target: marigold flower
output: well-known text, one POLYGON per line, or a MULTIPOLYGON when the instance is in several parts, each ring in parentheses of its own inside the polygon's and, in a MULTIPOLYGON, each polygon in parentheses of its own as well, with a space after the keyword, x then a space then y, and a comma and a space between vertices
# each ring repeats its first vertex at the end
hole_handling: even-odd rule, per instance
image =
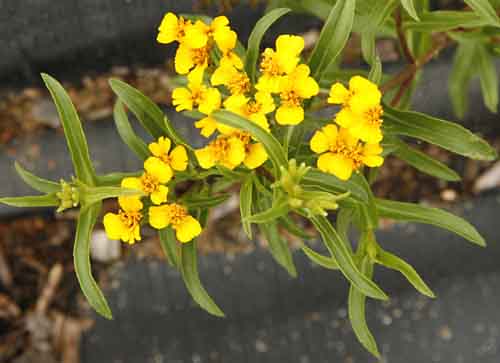
POLYGON ((319 87, 317 83, 313 78, 309 76, 310 70, 308 66, 304 64, 301 64, 294 69, 290 74, 282 78, 280 84, 280 94, 281 104, 276 113, 276 121, 282 125, 296 125, 303 121, 304 117, 304 111, 302 105, 302 100, 311 98, 319 93, 319 87))
POLYGON ((166 180, 165 183, 171 179, 173 175, 173 171, 183 171, 187 169, 188 159, 186 148, 182 145, 178 145, 171 150, 171 140, 165 137, 161 137, 155 142, 151 143, 148 147, 153 156, 149 157, 144 164, 146 171, 148 171, 152 174, 158 175, 159 180, 166 180))
POLYGON ((232 95, 239 94, 244 94, 250 90, 250 81, 246 73, 242 71, 237 69, 231 60, 223 58, 220 63, 219 67, 215 70, 211 77, 211 85, 216 86, 222 85, 226 86, 232 95))
POLYGON ((208 169, 218 164, 230 169, 234 169, 243 163, 248 169, 255 169, 264 163, 268 157, 263 145, 259 143, 253 143, 249 133, 236 131, 228 135, 221 135, 211 142, 204 148, 196 150, 195 154, 201 167, 205 169, 208 169))
POLYGON ((359 139, 351 134, 348 129, 342 128, 338 129, 336 125, 330 124, 315 133, 310 142, 310 146, 312 151, 320 155, 317 162, 317 167, 322 171, 333 174, 342 180, 348 180, 351 176, 353 171, 357 170, 363 165, 371 167, 377 167, 382 165, 384 159, 380 155, 383 151, 379 144, 362 144, 359 139))
POLYGON ((157 37, 157 42, 164 44, 168 44, 175 41, 182 42, 184 41, 187 29, 191 27, 192 25, 191 21, 186 20, 182 17, 177 17, 174 13, 168 12, 164 17, 159 27, 158 26, 159 33, 157 37))
POLYGON ((176 233, 176 237, 180 242, 185 243, 190 241, 201 233, 202 229, 200 223, 195 218, 190 215, 185 207, 181 205, 173 203, 155 207, 155 206, 149 208, 149 222, 152 227, 158 229, 163 229, 169 226, 172 226, 176 233))
POLYGON ((188 87, 182 87, 174 89, 172 96, 172 102, 178 112, 185 110, 191 110, 197 106, 199 111, 207 115, 220 108, 221 100, 221 96, 218 90, 215 88, 208 87, 203 84, 203 68, 193 70, 188 76, 188 87))
POLYGON ((140 230, 140 223, 143 217, 142 213, 143 203, 137 198, 124 198, 118 198, 120 209, 118 214, 108 213, 104 216, 103 222, 107 236, 111 239, 116 240, 121 240, 127 243, 132 244, 141 239, 140 230))
POLYGON ((212 20, 210 25, 205 24, 203 21, 199 20, 186 31, 185 44, 192 48, 199 48, 207 46, 212 38, 223 53, 235 47, 237 35, 229 26, 229 21, 227 17, 223 16, 218 16, 212 20))
MULTIPOLYGON (((159 205, 167 201, 167 197, 169 189, 165 184, 172 178, 172 169, 160 159, 155 157, 152 157, 147 159, 144 165, 145 171, 141 177, 128 177, 123 179, 121 185, 124 188, 136 189, 143 191, 146 195, 150 196, 151 200, 154 204, 159 205)), ((138 198, 136 197, 125 197, 128 198, 138 198)))
POLYGON ((304 47, 304 40, 302 37, 293 35, 280 35, 276 41, 276 51, 270 48, 266 48, 262 54, 263 56, 260 65, 260 70, 262 74, 258 81, 256 88, 259 90, 274 93, 278 93, 280 89, 280 80, 282 76, 291 73, 300 61, 299 57, 304 47))
POLYGON ((181 42, 176 52, 174 63, 176 72, 179 74, 184 75, 194 70, 200 70, 204 71, 207 67, 209 63, 210 53, 210 48, 207 46, 199 48, 192 48, 181 42))

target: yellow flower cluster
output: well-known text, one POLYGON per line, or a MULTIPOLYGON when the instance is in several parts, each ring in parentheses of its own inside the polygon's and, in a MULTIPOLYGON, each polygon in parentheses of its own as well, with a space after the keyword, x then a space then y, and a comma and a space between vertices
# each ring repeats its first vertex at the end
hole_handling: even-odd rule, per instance
POLYGON ((148 211, 149 223, 153 228, 161 229, 171 226, 176 232, 177 239, 181 242, 189 242, 201 233, 201 227, 198 221, 188 214, 186 208, 176 203, 166 204, 169 190, 167 184, 172 178, 175 171, 183 171, 187 169, 188 159, 186 149, 181 144, 171 149, 171 142, 168 138, 160 137, 157 141, 150 144, 149 149, 151 155, 144 163, 144 173, 139 177, 127 177, 122 180, 121 187, 140 190, 150 199, 144 202, 138 197, 122 197, 118 198, 120 209, 118 213, 107 213, 104 217, 104 227, 109 238, 119 240, 132 244, 141 239, 140 228, 146 208, 148 211))
POLYGON ((376 167, 381 166, 384 160, 381 154, 383 150, 379 144, 383 137, 381 129, 383 110, 381 104, 382 95, 376 84, 360 76, 355 76, 350 79, 349 88, 339 83, 335 83, 331 88, 328 100, 330 104, 341 104, 341 110, 337 113, 334 121, 337 125, 331 123, 315 133, 310 142, 311 151, 320 154, 317 165, 320 170, 333 174, 343 180, 349 179, 353 172, 365 165, 369 167, 376 167))

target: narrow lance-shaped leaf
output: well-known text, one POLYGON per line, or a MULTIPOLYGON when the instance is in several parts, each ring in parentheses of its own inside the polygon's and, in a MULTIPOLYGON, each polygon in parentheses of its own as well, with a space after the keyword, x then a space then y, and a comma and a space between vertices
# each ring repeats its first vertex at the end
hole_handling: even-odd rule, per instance
POLYGON ((103 200, 108 199, 122 197, 139 197, 145 195, 142 191, 133 189, 117 187, 109 186, 104 186, 100 187, 83 187, 81 193, 80 197, 82 205, 86 207, 94 204, 103 200))
POLYGON ((320 233, 324 242, 337 262, 341 271, 344 275, 355 287, 366 295, 381 300, 387 300, 387 296, 375 283, 364 276, 356 266, 350 252, 336 231, 331 225, 325 216, 318 216, 316 215, 309 218, 313 223, 320 233))
POLYGON ((402 160, 406 161, 408 164, 425 173, 447 181, 459 181, 460 177, 457 173, 449 168, 444 164, 422 152, 409 146, 401 140, 395 139, 398 145, 398 149, 394 153, 395 156, 402 160))
POLYGON ((404 23, 404 29, 422 32, 432 32, 432 33, 448 31, 457 28, 472 28, 484 26, 488 23, 473 12, 455 11, 441 10, 439 11, 425 12, 420 15, 420 21, 410 21, 404 23))
POLYGON ((302 250, 306 255, 309 259, 318 265, 323 267, 327 269, 335 270, 339 269, 338 265, 334 258, 330 256, 325 256, 318 253, 307 246, 303 245, 301 248, 302 250))
POLYGON ((177 242, 175 237, 175 233, 172 228, 166 228, 159 231, 159 235, 160 243, 161 247, 169 262, 171 264, 177 269, 181 268, 180 267, 181 263, 179 256, 177 252, 177 242))
POLYGON ((496 159, 497 155, 496 151, 484 140, 458 124, 443 120, 421 113, 409 111, 400 111, 384 105, 384 124, 386 132, 393 134, 403 135, 416 138, 442 147, 453 152, 473 159, 482 160, 492 160, 496 159))
POLYGON ((251 173, 245 180, 241 186, 240 193, 240 211, 243 230, 250 240, 252 237, 252 231, 251 224, 248 218, 252 213, 252 205, 254 185, 253 180, 253 176, 251 173))
POLYGON ((418 21, 420 20, 416 10, 415 5, 413 0, 401 0, 401 4, 408 14, 409 15, 415 20, 418 21))
POLYGON ((500 26, 500 20, 495 10, 488 0, 463 0, 468 5, 482 18, 490 25, 498 27, 500 26))
POLYGON ((192 241, 187 243, 182 244, 181 253, 181 261, 182 259, 181 267, 182 275, 186 286, 193 299, 205 310, 214 316, 223 317, 224 314, 208 294, 202 285, 198 273, 197 262, 196 241, 192 241))
POLYGON ((290 249, 286 240, 281 237, 277 227, 277 223, 270 222, 265 224, 259 224, 259 227, 266 238, 272 256, 292 277, 296 277, 297 273, 296 269, 290 249))
POLYGON ((376 84, 380 84, 380 82, 382 78, 383 73, 382 72, 382 63, 379 56, 375 56, 375 59, 371 67, 370 72, 368 76, 369 80, 376 84))
POLYGON ((26 170, 16 161, 15 166, 16 171, 23 181, 34 189, 43 193, 53 193, 57 192, 61 190, 61 184, 45 179, 39 177, 31 173, 26 170))
POLYGON ((122 179, 126 178, 127 177, 139 177, 142 175, 142 171, 138 171, 140 172, 133 172, 125 173, 119 172, 111 173, 103 175, 99 175, 96 177, 96 181, 98 186, 120 186, 121 184, 122 179))
POLYGON ((307 240, 315 238, 315 237, 316 236, 308 234, 305 230, 304 232, 304 227, 297 225, 295 221, 292 220, 289 215, 285 215, 279 218, 279 225, 286 229, 288 232, 300 238, 307 240))
POLYGON ((127 116, 125 109, 120 101, 117 101, 115 104, 113 113, 114 115, 114 119, 117 130, 124 143, 142 160, 144 160, 149 156, 149 152, 148 147, 144 141, 136 135, 132 127, 127 116))
MULTIPOLYGON (((354 332, 360 343, 372 354, 376 357, 380 359, 380 354, 375 340, 367 325, 365 308, 366 304, 366 296, 352 285, 351 286, 349 291, 348 304, 348 315, 354 332)), ((368 256, 365 256, 361 262, 360 266, 360 270, 366 278, 371 280, 373 273, 373 266, 368 256)))
POLYGON ((477 63, 480 81, 484 102, 488 109, 493 113, 497 113, 499 100, 498 89, 498 77, 495 65, 493 61, 493 56, 490 54, 485 46, 481 45, 476 47, 477 51, 475 55, 477 63))
POLYGON ((268 223, 274 221, 283 216, 287 214, 290 210, 289 203, 286 197, 278 199, 271 207, 262 212, 247 217, 247 221, 259 224, 264 223, 268 223))
POLYGON ((54 192, 46 195, 33 196, 11 197, 0 198, 0 203, 15 207, 50 207, 59 206, 60 201, 54 192))
POLYGON ((412 266, 397 256, 390 253, 381 249, 377 250, 376 262, 388 268, 401 272, 412 285, 421 293, 429 297, 434 298, 435 296, 433 292, 423 280, 412 266))
POLYGON ((86 210, 81 212, 78 220, 73 252, 75 271, 83 293, 89 303, 99 314, 108 319, 112 319, 112 314, 107 302, 102 292, 95 281, 92 275, 90 263, 90 243, 91 233, 95 224, 101 208, 101 203, 96 203, 86 210))
POLYGON ((473 73, 474 67, 473 68, 474 60, 476 55, 475 50, 476 46, 475 42, 461 42, 458 46, 455 52, 453 64, 448 83, 448 88, 454 111, 459 118, 463 118, 464 117, 468 107, 468 96, 469 83, 473 73))
POLYGON ((269 12, 258 21, 248 39, 248 43, 245 64, 245 70, 252 83, 255 83, 256 71, 256 66, 260 52, 260 46, 263 36, 273 23, 286 14, 291 11, 291 9, 285 8, 278 8, 269 12))
POLYGON ((214 207, 223 203, 229 199, 230 195, 226 193, 221 195, 211 196, 205 196, 191 197, 183 199, 183 203, 190 209, 203 208, 210 208, 214 207))
POLYGON ((287 158, 281 145, 274 136, 253 122, 234 113, 227 111, 218 111, 211 114, 217 121, 229 126, 249 132, 253 136, 260 142, 262 143, 269 157, 278 169, 280 166, 287 167, 287 158))
POLYGON ((309 65, 311 69, 311 74, 315 79, 320 80, 323 72, 339 55, 343 49, 348 39, 352 28, 354 17, 354 13, 356 2, 355 0, 338 0, 332 9, 325 23, 321 32, 317 43, 311 54, 309 61, 309 65))
POLYGON ((42 78, 54 101, 63 127, 67 143, 72 160, 76 177, 88 185, 93 185, 95 181, 95 172, 90 157, 87 143, 80 119, 70 98, 60 83, 55 79, 47 74, 42 73, 42 78))
POLYGON ((421 205, 409 203, 399 202, 381 199, 377 199, 376 204, 380 216, 397 220, 407 221, 434 225, 441 228, 446 229, 461 236, 473 243, 483 247, 487 245, 483 238, 472 225, 463 219, 448 212, 437 208, 428 207, 421 205))

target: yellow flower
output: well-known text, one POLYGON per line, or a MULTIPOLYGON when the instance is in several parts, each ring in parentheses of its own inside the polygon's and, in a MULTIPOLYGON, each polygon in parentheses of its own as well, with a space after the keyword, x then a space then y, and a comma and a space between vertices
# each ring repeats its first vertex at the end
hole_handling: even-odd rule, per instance
MULTIPOLYGON (((228 110, 244 117, 252 121, 264 129, 270 131, 266 114, 273 112, 275 108, 274 100, 270 93, 258 91, 255 95, 253 100, 241 94, 228 97, 224 102, 224 107, 228 110)), ((226 134, 235 129, 228 126, 223 125, 219 125, 219 131, 226 134)))
POLYGON ((171 150, 171 140, 165 137, 161 137, 155 142, 149 144, 149 149, 153 156, 148 158, 145 163, 145 167, 146 171, 150 170, 151 173, 155 173, 157 175, 161 175, 161 178, 167 182, 173 177, 173 170, 178 171, 183 171, 187 169, 188 159, 187 152, 184 146, 178 145, 171 150))
POLYGON ((195 218, 188 214, 187 210, 183 205, 175 204, 168 204, 156 207, 151 207, 149 210, 149 222, 151 226, 157 229, 163 229, 171 225, 176 232, 176 237, 180 242, 185 243, 190 241, 201 233, 202 229, 200 223, 195 218))
POLYGON ((334 104, 341 104, 342 108, 337 114, 335 118, 336 123, 345 128, 349 129, 352 135, 368 143, 377 143, 381 141, 383 137, 381 129, 383 110, 380 103, 382 95, 376 84, 360 76, 353 76, 349 83, 349 89, 339 83, 334 84, 331 88, 328 102, 334 104))
POLYGON ((185 110, 191 110, 197 106, 199 111, 207 115, 220 108, 221 98, 219 91, 215 88, 208 87, 203 84, 203 69, 199 68, 191 72, 188 76, 188 87, 183 87, 174 89, 172 96, 173 101, 172 102, 178 112, 185 110))
POLYGON ((200 69, 203 71, 208 66, 210 57, 210 48, 207 46, 199 48, 192 48, 181 42, 176 52, 175 59, 175 69, 177 73, 183 75, 187 74, 194 69, 195 71, 200 69))
POLYGON ((205 137, 209 137, 217 130, 218 126, 218 124, 216 120, 210 116, 208 116, 201 119, 199 121, 195 122, 195 127, 199 129, 201 129, 200 134, 205 137))
POLYGON ((256 88, 259 90, 274 93, 279 92, 280 82, 280 78, 284 75, 291 73, 295 68, 299 62, 300 58, 299 57, 304 47, 304 40, 302 37, 293 35, 280 35, 276 41, 276 51, 270 48, 266 48, 263 53, 263 56, 260 65, 260 70, 262 74, 258 81, 256 88))
POLYGON ((304 117, 304 111, 302 107, 302 100, 311 98, 319 93, 319 87, 317 83, 313 78, 309 76, 310 70, 308 66, 304 64, 301 64, 292 71, 289 75, 281 78, 280 93, 281 104, 276 113, 276 121, 282 125, 296 125, 303 121, 304 117))
POLYGON ((164 17, 158 29, 159 33, 157 37, 157 42, 164 44, 168 44, 175 41, 182 42, 184 41, 187 29, 188 29, 193 25, 189 20, 185 20, 182 16, 178 18, 174 13, 168 12, 164 17))
POLYGON ((216 86, 222 85, 226 86, 232 95, 237 94, 244 94, 250 90, 250 81, 248 77, 245 72, 241 71, 236 68, 231 60, 224 58, 222 58, 219 67, 215 70, 211 77, 211 85, 216 86))
MULTIPOLYGON (((164 185, 172 178, 172 169, 160 159, 155 157, 149 157, 144 164, 145 171, 140 178, 132 177, 123 178, 121 185, 124 188, 136 189, 144 192, 145 194, 150 196, 152 202, 157 205, 161 204, 167 201, 168 187, 164 185)), ((128 198, 135 198, 133 197, 125 197, 128 198)))
POLYGON ((110 239, 117 240, 121 240, 130 244, 134 244, 136 240, 141 240, 140 229, 140 223, 143 217, 141 212, 143 207, 142 202, 137 198, 119 198, 120 209, 118 214, 111 213, 107 213, 104 217, 103 223, 107 234, 110 239))
POLYGON ((186 45, 192 48, 200 48, 209 45, 212 38, 223 53, 235 47, 237 36, 235 32, 229 27, 229 21, 227 17, 223 16, 218 16, 212 20, 210 26, 200 20, 196 21, 194 25, 187 30, 185 40, 186 45))
POLYGON ((310 142, 310 146, 312 151, 320 155, 316 166, 322 171, 333 174, 342 180, 348 180, 354 171, 358 170, 362 165, 366 165, 370 167, 377 167, 382 165, 384 159, 380 155, 383 151, 379 144, 362 144, 359 139, 351 135, 347 129, 342 128, 338 129, 335 125, 330 124, 315 133, 310 142))
POLYGON ((245 132, 237 131, 227 135, 221 135, 211 142, 204 148, 196 150, 195 154, 201 167, 205 169, 208 169, 216 165, 221 165, 229 169, 234 169, 243 163, 248 169, 255 169, 264 163, 268 157, 263 145, 259 143, 252 143, 251 136, 245 132))

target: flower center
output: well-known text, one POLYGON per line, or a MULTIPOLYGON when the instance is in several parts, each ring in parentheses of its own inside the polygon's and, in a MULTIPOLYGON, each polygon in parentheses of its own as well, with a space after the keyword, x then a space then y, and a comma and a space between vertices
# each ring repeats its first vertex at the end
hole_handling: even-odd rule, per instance
POLYGON ((254 101, 249 101, 247 105, 246 106, 246 114, 249 115, 256 114, 260 112, 262 107, 263 106, 259 103, 254 101))
POLYGON ((341 155, 347 159, 350 159, 353 163, 353 169, 356 170, 360 168, 363 164, 362 159, 362 146, 358 143, 353 146, 348 145, 341 140, 337 140, 337 142, 330 147, 330 152, 335 153, 333 154, 341 155))
POLYGON ((183 17, 180 17, 178 21, 177 32, 177 39, 179 39, 179 40, 185 37, 185 31, 186 29, 189 25, 189 21, 184 19, 183 17))
POLYGON ((186 208, 178 204, 172 204, 169 206, 170 218, 171 224, 175 227, 181 224, 183 221, 188 215, 186 208))
POLYGON ((194 64, 202 66, 203 65, 207 62, 209 54, 208 47, 209 46, 206 46, 201 48, 195 49, 192 50, 192 59, 194 64))
POLYGON ((300 106, 301 104, 301 98, 299 95, 298 96, 294 90, 290 90, 286 91, 283 91, 280 95, 280 96, 282 103, 288 106, 300 106))
POLYGON ((269 53, 271 54, 264 54, 263 58, 260 64, 260 70, 261 72, 269 75, 274 76, 280 75, 280 69, 279 65, 274 58, 274 53, 269 53))
POLYGON ((151 194, 157 190, 159 184, 157 179, 151 175, 147 173, 144 173, 141 178, 141 182, 144 193, 151 194))
POLYGON ((119 213, 120 218, 123 223, 127 228, 127 229, 131 231, 136 228, 139 224, 142 218, 142 214, 139 211, 135 212, 126 212, 122 210, 119 213))
POLYGON ((227 86, 231 93, 232 94, 242 94, 249 91, 250 89, 250 83, 248 78, 244 73, 238 72, 238 73, 235 77, 230 80, 227 86))
POLYGON ((383 112, 383 108, 379 105, 376 106, 371 108, 367 111, 365 112, 365 116, 369 124, 378 127, 382 124, 383 120, 382 119, 383 112))
POLYGON ((191 91, 191 97, 195 105, 198 105, 203 102, 203 100, 205 96, 206 91, 206 87, 204 86, 200 86, 198 87, 194 87, 191 91))

